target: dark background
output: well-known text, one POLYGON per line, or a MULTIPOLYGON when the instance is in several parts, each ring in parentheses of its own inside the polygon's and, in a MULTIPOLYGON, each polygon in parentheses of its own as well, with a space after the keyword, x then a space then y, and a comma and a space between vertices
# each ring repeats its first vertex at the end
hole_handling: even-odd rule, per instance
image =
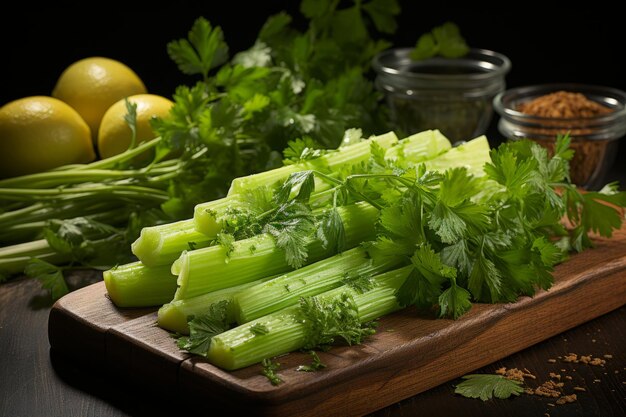
MULTIPOLYGON (((179 84, 193 84, 197 79, 182 74, 167 54, 166 45, 169 41, 185 37, 195 18, 202 16, 223 29, 231 54, 251 46, 267 16, 282 10, 289 12, 295 19, 296 24, 305 22, 299 12, 299 1, 272 0, 260 1, 199 1, 187 0, 167 3, 164 7, 156 2, 77 2, 63 1, 39 5, 24 1, 12 5, 13 11, 4 10, 0 17, 1 60, 0 105, 17 98, 39 94, 49 95, 58 77, 67 66, 81 58, 97 55, 118 59, 133 68, 144 81, 150 92, 170 97, 179 84)), ((583 8, 572 7, 550 10, 527 3, 515 6, 508 2, 498 7, 477 7, 474 1, 463 7, 446 6, 444 2, 423 2, 400 0, 402 12, 398 19, 398 32, 389 39, 396 46, 413 46, 419 35, 448 20, 456 23, 470 46, 494 50, 506 55, 512 60, 512 69, 507 76, 508 87, 551 82, 573 82, 603 85, 626 90, 626 65, 623 61, 625 35, 623 17, 613 8, 596 2, 583 8)), ((495 116, 488 134, 491 141, 497 133, 495 116)), ((619 155, 626 154, 622 144, 619 155)), ((625 159, 620 156, 616 165, 625 159)))

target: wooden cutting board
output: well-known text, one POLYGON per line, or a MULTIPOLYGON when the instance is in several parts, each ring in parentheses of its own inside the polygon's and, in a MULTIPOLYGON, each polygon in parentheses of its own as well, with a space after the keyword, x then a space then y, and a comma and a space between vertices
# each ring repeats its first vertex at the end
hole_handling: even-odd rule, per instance
POLYGON ((91 371, 110 374, 165 394, 184 393, 184 398, 210 405, 211 409, 221 405, 231 413, 271 416, 361 416, 459 377, 569 329, 620 307, 626 303, 626 225, 610 239, 595 239, 596 247, 575 255, 555 269, 555 285, 548 291, 541 291, 533 297, 523 297, 513 304, 476 304, 471 311, 456 321, 420 317, 410 308, 380 319, 377 333, 360 346, 337 346, 319 355, 326 368, 317 372, 298 372, 296 367, 311 363, 309 354, 298 352, 279 357, 281 384, 274 386, 261 374, 262 366, 256 365, 233 372, 223 371, 198 357, 193 357, 178 350, 171 335, 156 325, 156 309, 119 309, 107 297, 104 282, 99 282, 66 295, 53 306, 49 318, 49 340, 52 348, 66 355, 91 371))

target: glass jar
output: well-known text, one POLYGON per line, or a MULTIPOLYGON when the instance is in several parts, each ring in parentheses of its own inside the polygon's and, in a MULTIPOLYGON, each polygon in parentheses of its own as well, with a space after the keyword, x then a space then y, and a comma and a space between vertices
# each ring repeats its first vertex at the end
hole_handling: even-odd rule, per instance
POLYGON ((485 133, 492 119, 493 110, 492 103, 495 95, 505 90, 505 75, 511 70, 511 62, 507 57, 499 53, 483 49, 471 49, 469 53, 460 58, 435 57, 417 61, 410 58, 411 48, 392 48, 378 54, 373 61, 373 67, 376 73, 376 87, 383 92, 394 128, 403 136, 429 129, 438 129, 453 142, 470 140, 485 133))
POLYGON ((574 150, 574 155, 570 163, 570 174, 572 183, 587 190, 597 190, 603 187, 607 173, 614 163, 617 154, 619 141, 626 133, 626 93, 618 89, 602 86, 568 83, 556 83, 513 88, 497 95, 494 99, 494 109, 499 116, 498 131, 507 140, 527 138, 536 141, 551 151, 558 135, 569 134, 571 141, 570 149, 574 150), (521 104, 558 91, 578 93, 612 111, 596 116, 575 118, 555 117, 544 117, 526 114, 518 110, 521 104))

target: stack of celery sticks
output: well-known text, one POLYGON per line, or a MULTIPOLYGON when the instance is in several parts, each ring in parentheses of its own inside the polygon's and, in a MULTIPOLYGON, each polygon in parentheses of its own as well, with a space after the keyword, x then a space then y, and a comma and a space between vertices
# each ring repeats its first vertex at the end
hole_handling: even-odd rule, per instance
POLYGON ((395 293, 410 272, 405 256, 373 257, 366 243, 376 240, 378 222, 385 201, 397 197, 398 187, 388 185, 429 177, 427 173, 459 167, 478 177, 482 176, 485 163, 490 161, 490 147, 485 136, 455 146, 437 130, 427 130, 399 140, 393 132, 355 140, 359 131, 345 132, 352 140, 336 149, 323 151, 304 148, 299 161, 273 170, 235 179, 226 197, 197 205, 192 219, 145 228, 131 247, 139 261, 117 266, 103 273, 109 298, 119 307, 159 306, 158 326, 185 337, 185 350, 203 355, 213 364, 228 370, 244 367, 284 353, 331 343, 335 337, 341 337, 349 343, 357 343, 373 330, 366 323, 400 308, 395 293), (208 328, 214 330, 194 338, 208 328))

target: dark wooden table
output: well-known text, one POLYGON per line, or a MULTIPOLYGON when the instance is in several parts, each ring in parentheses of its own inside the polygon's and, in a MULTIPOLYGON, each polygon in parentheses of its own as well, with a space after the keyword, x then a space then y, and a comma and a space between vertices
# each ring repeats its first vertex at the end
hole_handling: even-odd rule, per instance
MULTIPOLYGON (((50 349, 47 337, 47 325, 51 302, 37 282, 29 279, 18 279, 0 286, 0 416, 14 417, 99 416, 105 417, 179 415, 188 410, 182 395, 158 396, 118 379, 111 379, 99 373, 90 373, 88 367, 76 365, 72 360, 50 349)), ((468 399, 454 394, 454 386, 461 380, 454 380, 373 413, 371 417, 424 415, 431 416, 589 416, 608 417, 626 416, 626 305, 614 311, 476 371, 476 373, 493 373, 499 368, 526 368, 538 378, 533 384, 549 380, 551 372, 560 375, 567 394, 577 393, 577 401, 557 406, 554 399, 525 394, 505 400, 490 400, 468 399), (564 362, 562 358, 571 353, 603 358, 607 361, 603 366, 564 362)), ((85 285, 100 279, 99 273, 93 272, 75 286, 85 285)), ((211 412, 211 404, 206 404, 206 413, 197 415, 223 415, 211 412)))

